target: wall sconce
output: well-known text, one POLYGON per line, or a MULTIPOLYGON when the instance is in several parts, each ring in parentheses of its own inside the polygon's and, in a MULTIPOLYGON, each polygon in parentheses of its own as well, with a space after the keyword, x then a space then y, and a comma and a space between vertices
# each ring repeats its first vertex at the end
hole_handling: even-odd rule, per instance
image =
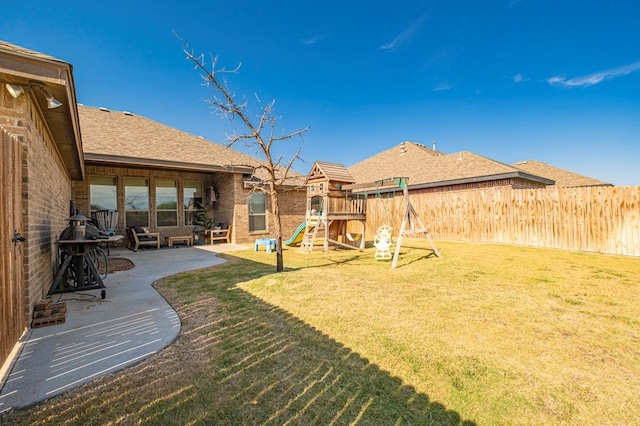
POLYGON ((23 94, 24 90, 22 86, 7 83, 5 86, 6 86, 7 90, 11 95, 12 97, 17 98, 23 94))
POLYGON ((62 106, 62 102, 59 101, 52 96, 50 92, 46 90, 43 86, 36 84, 31 84, 27 86, 16 85, 14 84, 6 83, 5 86, 7 90, 12 97, 17 98, 23 94, 27 91, 36 88, 40 90, 43 94, 47 101, 47 105, 48 109, 53 109, 62 106))

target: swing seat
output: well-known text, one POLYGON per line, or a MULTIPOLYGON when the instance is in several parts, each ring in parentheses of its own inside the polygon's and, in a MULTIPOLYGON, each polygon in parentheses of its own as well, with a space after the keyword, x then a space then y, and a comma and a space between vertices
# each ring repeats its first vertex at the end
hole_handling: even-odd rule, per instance
POLYGON ((358 233, 351 233, 347 232, 346 235, 348 240, 354 242, 360 241, 361 237, 362 239, 362 234, 358 233))

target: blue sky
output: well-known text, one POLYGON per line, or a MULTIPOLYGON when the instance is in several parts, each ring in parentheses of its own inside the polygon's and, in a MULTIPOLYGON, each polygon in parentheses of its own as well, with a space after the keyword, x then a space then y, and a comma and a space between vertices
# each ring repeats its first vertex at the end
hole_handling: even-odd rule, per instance
POLYGON ((0 39, 60 58, 73 65, 78 102, 91 106, 129 111, 223 144, 235 125, 215 117, 205 100, 211 97, 192 65, 186 60, 174 31, 187 41, 195 52, 218 56, 220 65, 230 68, 242 63, 239 73, 228 77, 229 85, 238 96, 246 96, 252 112, 259 112, 255 94, 264 104, 274 99, 281 130, 287 132, 310 126, 303 140, 279 145, 277 154, 288 156, 301 144, 304 162, 295 168, 305 174, 316 159, 350 165, 407 140, 437 146, 443 153, 470 151, 509 164, 524 160, 536 160, 619 185, 640 185, 640 1, 543 0, 359 1, 161 1, 112 0, 108 2, 76 1, 4 0, 0 28, 0 39))

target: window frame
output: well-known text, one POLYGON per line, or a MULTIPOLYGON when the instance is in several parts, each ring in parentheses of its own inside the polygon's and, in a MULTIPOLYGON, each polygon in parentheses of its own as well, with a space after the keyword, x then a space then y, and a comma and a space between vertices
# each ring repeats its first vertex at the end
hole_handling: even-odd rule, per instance
POLYGON ((136 225, 147 227, 150 227, 150 191, 149 180, 148 178, 132 177, 124 177, 124 204, 123 208, 125 215, 125 226, 129 227, 136 225), (142 206, 147 208, 138 208, 130 209, 127 198, 132 196, 128 194, 128 188, 137 188, 142 187, 146 188, 146 201, 146 207, 144 201, 142 206), (146 224, 138 223, 129 223, 132 222, 140 222, 131 220, 130 217, 131 212, 136 212, 139 217, 142 214, 146 213, 146 224), (131 184, 136 182, 140 183, 144 182, 145 185, 139 185, 131 184))
POLYGON ((248 215, 248 229, 250 234, 259 233, 264 233, 268 232, 269 228, 268 217, 268 199, 267 194, 263 191, 254 191, 249 194, 247 201, 248 215), (264 212, 254 212, 252 206, 253 206, 252 199, 257 196, 261 196, 264 200, 264 212), (264 229, 259 229, 255 228, 256 224, 254 219, 264 217, 264 229))
POLYGON ((97 211, 107 210, 108 211, 118 211, 118 180, 117 176, 91 175, 89 178, 89 205, 90 215, 93 217, 97 211), (105 181, 110 178, 113 182, 113 194, 108 194, 113 196, 113 208, 111 208, 111 204, 103 206, 95 205, 101 208, 94 208, 93 198, 95 193, 94 186, 111 187, 111 185, 101 184, 96 184, 91 180, 103 180, 105 181))
POLYGON ((178 227, 178 188, 177 181, 173 179, 155 179, 155 208, 156 226, 165 228, 168 227, 178 227), (169 203, 173 202, 174 206, 173 208, 160 208, 161 204, 159 204, 160 198, 164 198, 168 196, 172 196, 173 200, 168 201, 169 203), (173 213, 170 218, 173 219, 171 224, 162 223, 168 218, 163 218, 161 222, 160 213, 173 213), (159 190, 170 188, 174 190, 172 194, 160 194, 159 190))

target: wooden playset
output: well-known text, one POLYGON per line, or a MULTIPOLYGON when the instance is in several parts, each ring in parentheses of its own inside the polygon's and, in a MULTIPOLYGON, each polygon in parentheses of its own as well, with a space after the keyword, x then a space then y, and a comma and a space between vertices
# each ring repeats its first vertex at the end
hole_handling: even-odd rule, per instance
POLYGON ((316 238, 320 233, 324 241, 324 251, 328 251, 330 245, 353 249, 363 249, 365 245, 366 213, 366 196, 357 197, 349 190, 342 189, 346 185, 353 184, 354 180, 345 167, 339 164, 316 162, 311 169, 306 179, 307 198, 306 226, 300 248, 304 252, 311 252, 316 238))
MULTIPOLYGON (((346 168, 340 164, 321 162, 315 162, 306 179, 307 193, 307 209, 303 235, 300 244, 300 251, 308 253, 312 251, 318 234, 323 237, 323 250, 328 251, 330 245, 352 249, 365 249, 366 213, 367 199, 373 191, 378 196, 382 187, 386 190, 399 187, 403 192, 405 209, 393 257, 391 269, 397 266, 403 236, 424 237, 429 243, 433 252, 437 257, 441 256, 426 227, 412 205, 409 197, 407 177, 397 177, 380 180, 370 184, 357 184, 346 168)), ((385 224, 378 228, 378 234, 374 237, 375 259, 391 260, 392 228, 385 224)))

